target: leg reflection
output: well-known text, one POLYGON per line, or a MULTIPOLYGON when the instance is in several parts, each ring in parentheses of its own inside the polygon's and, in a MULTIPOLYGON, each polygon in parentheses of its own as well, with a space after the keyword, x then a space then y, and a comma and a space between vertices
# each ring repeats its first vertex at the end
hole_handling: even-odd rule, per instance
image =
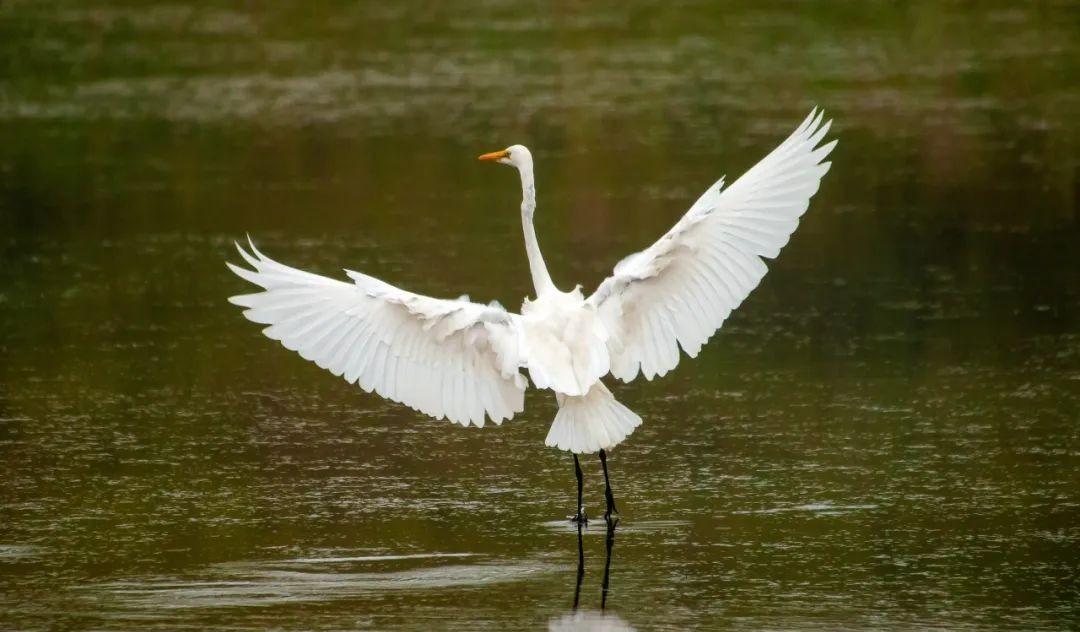
POLYGON ((585 562, 583 546, 583 525, 579 522, 577 526, 578 561, 576 583, 573 604, 573 609, 577 610, 579 603, 580 592, 585 571, 584 562, 585 562))
MULTIPOLYGON (((610 573, 616 527, 618 523, 618 519, 612 520, 607 520, 606 547, 606 553, 605 566, 602 584, 602 593, 601 610, 606 609, 606 601, 608 596, 610 583, 610 573)), ((580 545, 580 533, 579 535, 579 547, 580 545)), ((580 574, 579 576, 579 585, 580 583, 580 574)))

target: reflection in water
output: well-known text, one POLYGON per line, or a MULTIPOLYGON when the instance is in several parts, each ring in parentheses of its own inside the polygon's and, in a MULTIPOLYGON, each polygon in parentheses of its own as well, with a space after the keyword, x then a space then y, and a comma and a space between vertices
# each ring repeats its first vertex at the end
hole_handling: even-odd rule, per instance
MULTIPOLYGON (((604 570, 602 582, 601 611, 606 610, 606 603, 610 588, 610 575, 616 529, 618 524, 618 518, 610 518, 606 519, 605 557, 604 570)), ((573 610, 575 611, 579 608, 581 587, 585 573, 585 563, 583 541, 583 525, 579 522, 577 526, 577 542, 578 560, 573 605, 573 610)))
POLYGON ((606 602, 609 591, 610 572, 615 535, 615 531, 618 523, 618 518, 609 518, 607 521, 606 546, 606 552, 604 572, 602 584, 602 589, 601 610, 606 609, 606 602))
POLYGON ((578 564, 577 567, 575 589, 573 603, 573 610, 577 610, 579 603, 581 586, 585 574, 584 561, 583 536, 583 524, 580 520, 576 522, 577 530, 578 564))
POLYGON ((584 632, 605 632, 632 631, 636 629, 615 614, 599 611, 584 610, 570 613, 549 621, 548 627, 549 631, 584 632))

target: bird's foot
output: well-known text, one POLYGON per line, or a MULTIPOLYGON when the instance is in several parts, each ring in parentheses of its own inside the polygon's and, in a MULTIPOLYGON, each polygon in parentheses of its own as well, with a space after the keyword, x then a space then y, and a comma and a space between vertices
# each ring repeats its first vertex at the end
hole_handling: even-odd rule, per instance
POLYGON ((569 518, 572 523, 579 525, 588 525, 588 518, 586 513, 583 507, 578 510, 578 512, 569 518))
POLYGON ((606 509, 604 516, 605 521, 612 522, 612 519, 617 522, 619 517, 619 513, 613 496, 609 488, 605 493, 606 509))

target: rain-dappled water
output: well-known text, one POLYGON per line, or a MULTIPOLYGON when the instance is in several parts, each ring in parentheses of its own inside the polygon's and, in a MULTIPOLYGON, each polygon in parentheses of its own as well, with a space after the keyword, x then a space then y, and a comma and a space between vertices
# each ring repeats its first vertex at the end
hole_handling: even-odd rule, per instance
MULTIPOLYGON (((1080 624, 1080 255, 1077 249, 1080 40, 1076 4, 846 3, 457 3, 137 3, 91 0, 0 3, 0 628, 187 629, 498 629, 873 628, 1068 629, 1080 624), (463 430, 362 393, 273 345, 224 300, 245 288, 222 264, 247 231, 271 257, 329 275, 349 266, 420 292, 518 305, 529 289, 513 172, 476 163, 475 155, 521 141, 535 153, 539 191, 538 234, 557 283, 593 287, 620 257, 654 240, 720 174, 735 178, 794 127, 815 103, 836 119, 834 164, 802 225, 763 283, 698 357, 659 381, 617 386, 616 393, 646 421, 609 459, 623 520, 612 534, 596 519, 581 536, 585 575, 577 588, 578 536, 564 517, 573 510, 573 469, 568 455, 542 447, 556 405, 549 394, 530 393, 525 414, 499 427, 463 430)), ((603 501, 599 462, 585 460, 587 509, 598 517, 603 501)))

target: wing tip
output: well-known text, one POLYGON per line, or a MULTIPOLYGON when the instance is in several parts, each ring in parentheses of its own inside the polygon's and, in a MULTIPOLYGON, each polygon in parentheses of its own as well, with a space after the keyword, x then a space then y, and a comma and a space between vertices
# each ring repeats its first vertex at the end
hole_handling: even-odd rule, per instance
POLYGON ((236 265, 230 262, 226 262, 226 266, 235 274, 241 278, 255 285, 266 288, 265 282, 261 277, 259 271, 255 270, 249 270, 236 265))
POLYGON ((250 301, 257 295, 249 294, 245 294, 241 295, 235 295, 227 298, 228 302, 234 305, 245 308, 249 308, 253 307, 253 303, 250 301))
POLYGON ((239 254, 248 264, 257 269, 258 267, 259 260, 250 253, 238 242, 234 241, 234 244, 239 254))
POLYGON ((226 260, 225 264, 227 268, 237 275, 242 277, 246 274, 252 273, 252 271, 241 267, 231 262, 227 261, 226 260))

